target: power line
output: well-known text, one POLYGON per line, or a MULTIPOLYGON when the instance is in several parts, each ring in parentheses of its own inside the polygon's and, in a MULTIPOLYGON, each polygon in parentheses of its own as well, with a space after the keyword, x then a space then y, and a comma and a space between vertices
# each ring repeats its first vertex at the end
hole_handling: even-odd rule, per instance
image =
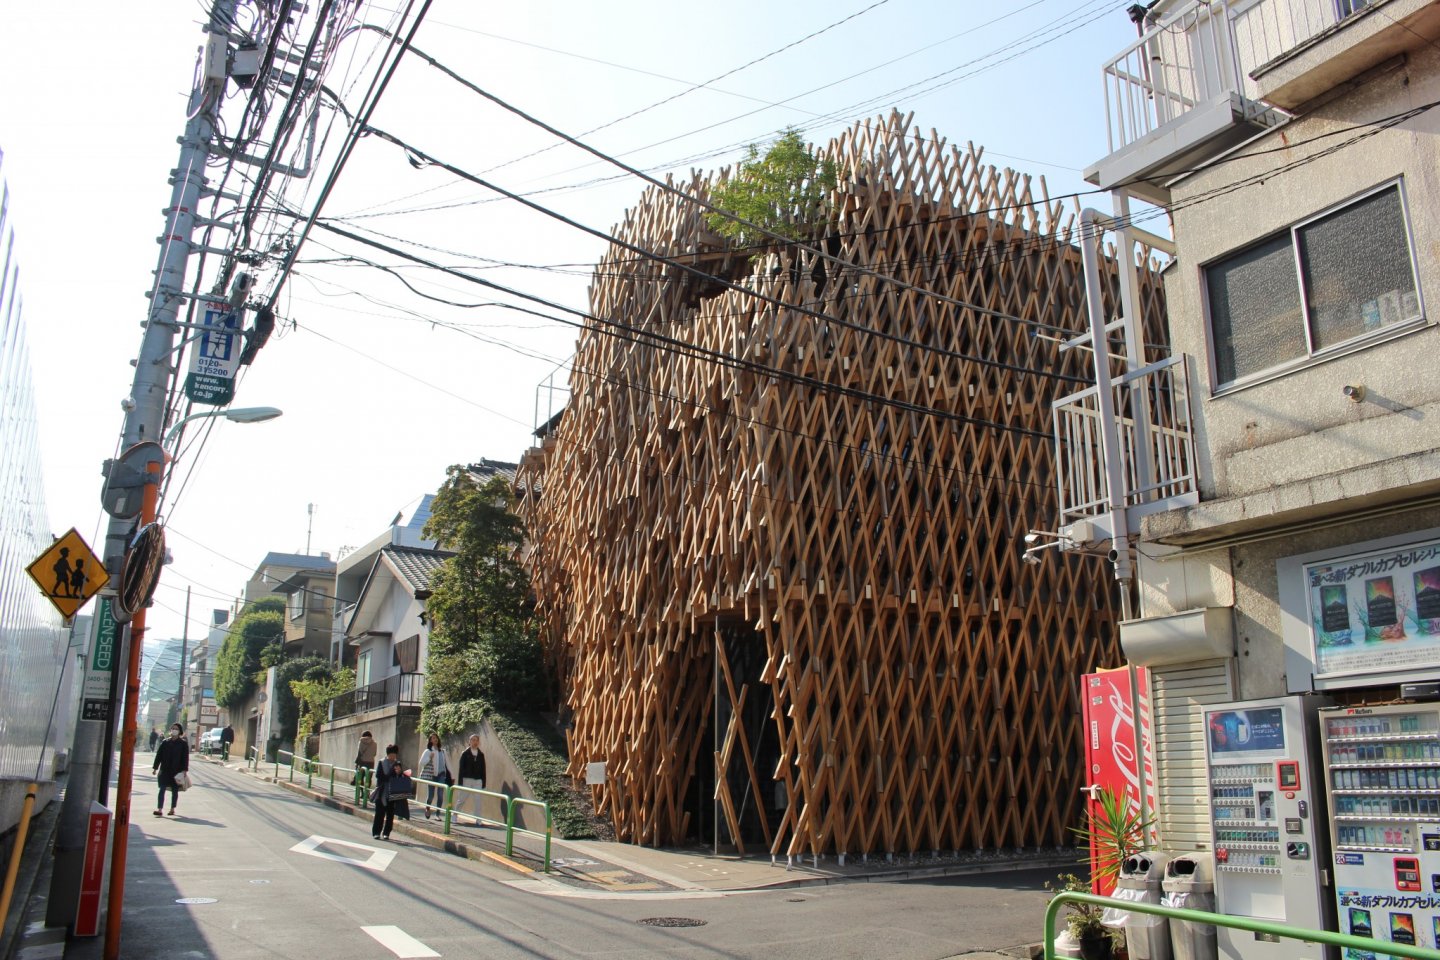
POLYGON ((566 320, 516 305, 507 308, 563 323, 584 330, 590 330, 625 341, 696 359, 707 359, 722 366, 788 381, 795 384, 956 422, 993 427, 1000 430, 1050 439, 1049 435, 1041 432, 948 412, 826 381, 748 360, 614 320, 610 320, 487 280, 435 264, 396 248, 358 235, 323 221, 317 221, 315 225, 328 231, 409 261, 426 265, 474 284, 499 291, 582 319, 566 320))

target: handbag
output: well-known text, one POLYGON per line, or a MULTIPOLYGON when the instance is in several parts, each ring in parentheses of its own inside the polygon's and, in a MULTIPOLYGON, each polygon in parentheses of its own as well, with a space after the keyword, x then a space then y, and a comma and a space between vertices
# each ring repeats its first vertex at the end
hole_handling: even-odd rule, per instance
POLYGON ((409 799, 415 796, 415 786, 412 778, 404 774, 397 774, 388 780, 388 796, 391 801, 402 799, 409 799))
POLYGON ((181 792, 188 791, 192 786, 192 781, 187 771, 182 770, 175 775, 174 780, 176 786, 181 792))

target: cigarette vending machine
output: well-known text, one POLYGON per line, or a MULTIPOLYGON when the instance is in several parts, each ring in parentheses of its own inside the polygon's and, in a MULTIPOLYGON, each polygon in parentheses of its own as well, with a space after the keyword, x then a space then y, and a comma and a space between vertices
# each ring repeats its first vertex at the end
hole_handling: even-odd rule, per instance
MULTIPOLYGON (((1263 919, 1311 929, 1334 929, 1332 897, 1325 887, 1328 876, 1327 835, 1320 767, 1313 748, 1316 712, 1323 701, 1306 695, 1224 704, 1205 711, 1217 913, 1263 919)), ((1336 956, 1332 948, 1222 927, 1216 929, 1219 956, 1236 960, 1320 960, 1336 956)))
MULTIPOLYGON (((1341 931, 1384 941, 1435 948, 1440 945, 1440 706, 1431 703, 1392 706, 1336 708, 1320 712, 1332 817, 1336 904, 1341 931)), ((1354 949, 1345 951, 1346 960, 1376 960, 1378 955, 1354 949)))

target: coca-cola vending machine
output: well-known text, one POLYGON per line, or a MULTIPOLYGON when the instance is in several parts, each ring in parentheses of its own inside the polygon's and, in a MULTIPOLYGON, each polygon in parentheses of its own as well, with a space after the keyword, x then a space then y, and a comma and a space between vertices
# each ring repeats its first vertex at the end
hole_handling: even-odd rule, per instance
MULTIPOLYGON (((1100 790, 1105 789, 1124 796, 1133 811, 1147 817, 1153 812, 1154 780, 1151 739, 1151 725, 1147 671, 1142 667, 1126 667, 1082 675, 1082 709, 1085 733, 1086 776, 1082 791, 1088 794, 1088 804, 1093 805, 1100 790), (1141 719, 1138 728, 1135 720, 1137 713, 1141 719)), ((1096 894, 1109 895, 1114 885, 1114 880, 1096 881, 1096 894)), ((1092 877, 1100 877, 1097 853, 1092 849, 1092 877)))

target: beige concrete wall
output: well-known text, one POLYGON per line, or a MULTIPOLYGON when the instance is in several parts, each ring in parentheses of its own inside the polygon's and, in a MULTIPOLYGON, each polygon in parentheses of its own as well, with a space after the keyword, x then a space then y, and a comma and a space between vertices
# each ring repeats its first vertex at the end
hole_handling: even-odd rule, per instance
MULTIPOLYGON (((1440 308, 1440 149, 1440 113, 1430 111, 1286 172, 1276 168, 1326 150, 1374 128, 1372 121, 1440 97, 1440 53, 1428 48, 1412 55, 1407 63, 1260 140, 1206 172, 1189 178, 1175 188, 1175 230, 1180 242, 1180 262, 1166 277, 1174 349, 1194 357, 1204 498, 1241 496, 1440 446, 1440 367, 1432 359, 1440 343, 1433 323, 1386 342, 1366 346, 1263 382, 1213 396, 1203 298, 1204 264, 1397 177, 1403 177, 1422 301, 1429 315, 1440 308), (1342 385, 1364 383, 1367 401, 1355 404, 1341 394, 1342 385), (1260 182, 1212 197, 1210 193, 1259 174, 1260 182), (1311 145, 1304 142, 1327 133, 1332 135, 1311 145)), ((1440 477, 1440 462, 1432 461, 1428 469, 1440 477)))
POLYGON ((1246 699, 1283 695, 1286 691, 1284 656, 1276 563, 1280 558, 1314 551, 1334 549, 1338 555, 1354 544, 1440 526, 1440 508, 1429 508, 1281 537, 1232 548, 1235 602, 1234 612, 1240 698, 1246 699))

